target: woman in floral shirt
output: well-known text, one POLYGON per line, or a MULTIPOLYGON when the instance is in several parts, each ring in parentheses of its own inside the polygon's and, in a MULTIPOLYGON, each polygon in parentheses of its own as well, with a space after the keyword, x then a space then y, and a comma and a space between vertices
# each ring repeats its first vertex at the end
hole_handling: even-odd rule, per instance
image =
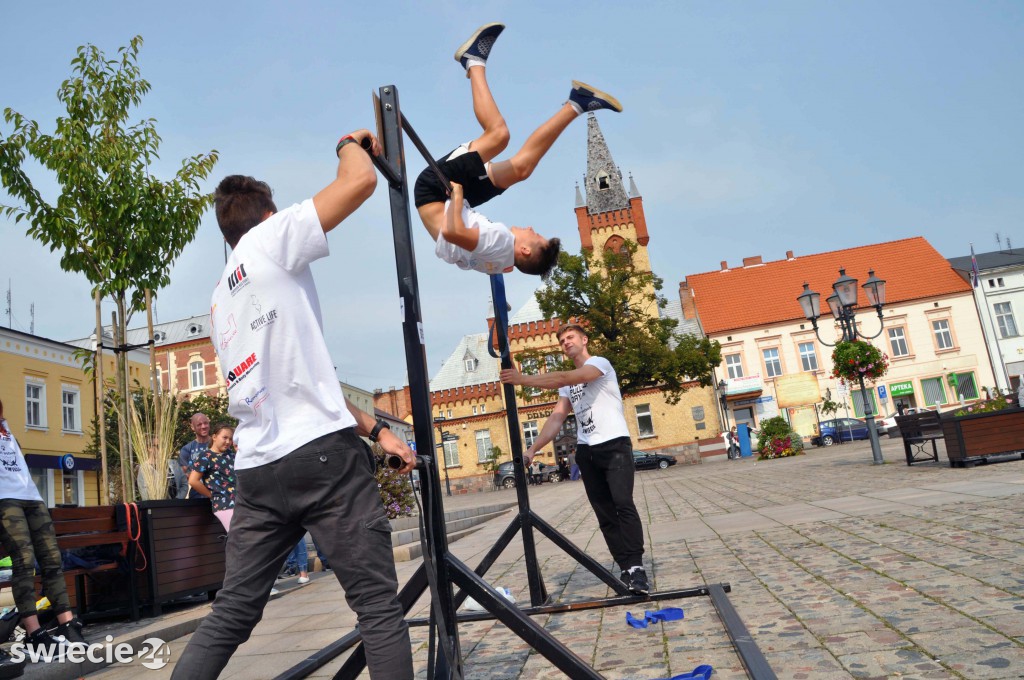
POLYGON ((213 512, 225 529, 229 530, 235 502, 235 479, 234 466, 235 452, 232 446, 234 427, 226 423, 220 423, 212 429, 212 439, 209 449, 197 456, 193 462, 188 481, 191 488, 198 493, 211 499, 213 512))

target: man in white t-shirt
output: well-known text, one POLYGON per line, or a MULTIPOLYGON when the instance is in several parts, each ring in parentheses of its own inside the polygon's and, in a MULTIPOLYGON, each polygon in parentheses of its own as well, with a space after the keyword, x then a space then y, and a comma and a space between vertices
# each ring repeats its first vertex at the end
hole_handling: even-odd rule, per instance
POLYGON ((581 325, 561 325, 557 333, 562 350, 577 367, 570 371, 555 371, 534 375, 524 375, 514 368, 502 370, 500 376, 502 383, 545 389, 558 389, 560 398, 534 442, 522 456, 528 466, 538 451, 555 438, 570 413, 576 414, 578 440, 576 458, 588 498, 596 514, 609 551, 621 570, 621 579, 633 593, 646 594, 651 589, 643 566, 643 528, 633 499, 634 469, 631 441, 623 410, 622 399, 615 371, 607 359, 590 355, 587 348, 589 337, 581 325))
POLYGON ((326 234, 350 215, 375 191, 376 173, 364 146, 377 155, 380 145, 368 130, 358 130, 339 141, 337 178, 314 197, 278 212, 267 184, 238 174, 224 179, 215 192, 216 215, 223 235, 233 249, 212 297, 211 332, 227 387, 230 414, 239 420, 235 435, 236 506, 227 540, 225 580, 212 608, 174 668, 174 679, 216 678, 259 620, 283 561, 308 529, 324 550, 357 618, 371 678, 407 680, 413 677, 410 639, 398 595, 389 524, 374 478, 375 460, 359 435, 379 443, 385 452, 403 459, 402 473, 414 468, 414 453, 382 422, 352 406, 343 396, 322 333, 321 309, 309 264, 329 254, 326 234))
POLYGON ((529 227, 508 226, 488 219, 472 209, 503 193, 507 188, 528 178, 563 131, 583 112, 604 109, 621 111, 622 107, 613 96, 574 80, 569 98, 552 117, 535 130, 510 159, 490 162, 507 147, 511 135, 495 102, 486 79, 486 63, 494 43, 504 29, 503 23, 489 23, 479 28, 455 51, 455 58, 463 67, 470 82, 474 113, 483 131, 481 135, 437 160, 437 164, 452 185, 450 201, 446 187, 429 166, 418 177, 414 186, 414 200, 422 221, 436 243, 435 254, 446 262, 491 275, 518 269, 527 274, 545 276, 556 263, 560 247, 559 238, 546 239, 529 227))

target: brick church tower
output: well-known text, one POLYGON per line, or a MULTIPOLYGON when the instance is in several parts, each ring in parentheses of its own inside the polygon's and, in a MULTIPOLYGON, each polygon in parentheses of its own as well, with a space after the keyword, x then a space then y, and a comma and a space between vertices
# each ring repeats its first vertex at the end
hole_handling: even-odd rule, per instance
POLYGON ((647 248, 649 237, 643 207, 643 200, 630 174, 628 195, 625 189, 621 172, 614 162, 594 114, 590 113, 588 117, 587 168, 583 192, 577 184, 575 210, 582 248, 593 251, 594 249, 620 251, 623 241, 627 240, 639 245, 633 262, 638 268, 651 271, 647 248))

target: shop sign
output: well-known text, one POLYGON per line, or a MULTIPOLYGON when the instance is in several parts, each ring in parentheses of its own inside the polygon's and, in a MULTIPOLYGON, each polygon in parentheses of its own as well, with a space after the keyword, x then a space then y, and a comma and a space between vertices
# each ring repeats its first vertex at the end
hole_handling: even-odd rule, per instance
POLYGON ((889 384, 889 392, 891 396, 896 396, 909 395, 914 393, 913 384, 911 380, 889 384))

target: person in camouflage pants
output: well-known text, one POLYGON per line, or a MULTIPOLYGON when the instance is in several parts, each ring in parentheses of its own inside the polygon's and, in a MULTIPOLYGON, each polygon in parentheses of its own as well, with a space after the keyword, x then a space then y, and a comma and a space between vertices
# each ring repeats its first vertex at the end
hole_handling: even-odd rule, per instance
POLYGON ((35 564, 39 563, 44 591, 51 602, 58 621, 57 633, 72 643, 85 643, 81 623, 72 613, 61 564, 61 557, 51 517, 30 474, 23 453, 7 422, 3 417, 3 405, 0 401, 0 542, 12 559, 12 586, 15 602, 23 625, 27 633, 26 643, 31 646, 48 647, 57 643, 40 624, 36 608, 36 594, 34 586, 35 564))
POLYGON ((0 540, 12 559, 12 589, 17 608, 22 617, 36 615, 36 594, 34 586, 34 569, 36 560, 40 564, 43 591, 50 600, 56 614, 69 611, 71 607, 61 566, 61 556, 50 516, 44 503, 4 498, 0 503, 0 522, 2 526, 0 540))

